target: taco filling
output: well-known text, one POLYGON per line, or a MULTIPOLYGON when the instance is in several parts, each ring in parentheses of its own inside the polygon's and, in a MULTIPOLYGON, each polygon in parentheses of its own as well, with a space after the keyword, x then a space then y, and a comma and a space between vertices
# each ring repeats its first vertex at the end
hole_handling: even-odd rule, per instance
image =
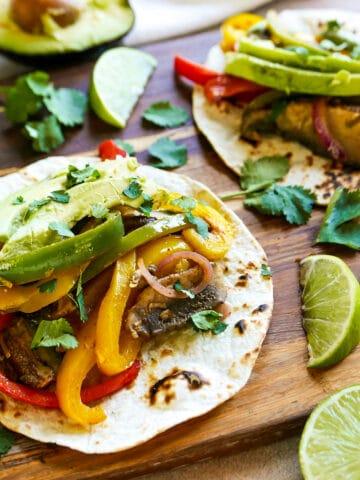
POLYGON ((326 203, 325 195, 333 192, 336 182, 329 187, 331 169, 339 184, 347 188, 358 187, 360 180, 356 170, 353 179, 346 178, 346 170, 358 169, 360 165, 359 147, 360 77, 360 36, 355 18, 346 12, 327 10, 289 10, 279 13, 270 10, 265 18, 252 14, 240 14, 228 19, 221 27, 222 37, 220 44, 211 50, 205 67, 192 63, 181 57, 175 58, 175 72, 197 84, 194 91, 193 106, 195 120, 200 129, 208 138, 228 166, 238 173, 245 159, 268 155, 292 153, 295 168, 293 177, 298 178, 300 184, 307 186, 320 193, 319 203, 326 203), (313 183, 301 170, 300 155, 303 167, 310 162, 309 155, 316 159, 309 166, 315 173, 313 183), (216 124, 224 130, 223 134, 216 131, 216 124), (326 164, 321 159, 333 160, 326 164), (237 127, 237 139, 233 138, 234 134, 237 127))
MULTIPOLYGON (((0 389, 3 406, 0 418, 4 425, 38 439, 57 442, 84 451, 114 451, 132 446, 185 419, 203 413, 231 395, 245 382, 266 331, 271 311, 271 278, 261 277, 260 270, 266 259, 259 246, 227 210, 201 185, 180 176, 139 166, 134 158, 118 156, 114 160, 82 159, 73 162, 62 159, 67 168, 56 167, 55 175, 18 190, 10 185, 11 192, 1 201, 1 211, 5 213, 0 230, 2 245, 0 253, 0 389), (255 303, 246 294, 249 285, 237 285, 236 277, 249 271, 249 282, 258 287, 255 303), (119 419, 136 402, 140 419, 127 420, 119 419), (124 429, 115 443, 101 437, 108 430, 110 438, 118 428, 124 429), (168 378, 177 386, 172 394, 162 389, 168 378), (248 326, 240 334, 234 325, 240 320, 248 326), (136 424, 149 411, 149 426, 136 424), (248 355, 240 368, 236 367, 242 356, 241 350, 248 355), (221 359, 217 352, 226 345, 228 349, 221 359), (189 395, 194 397, 192 411, 188 409, 189 395), (245 364, 248 374, 238 377, 245 364), (235 331, 237 335, 233 345, 228 344, 235 331), (165 419, 154 420, 162 410, 165 419), (239 352, 234 346, 239 342, 243 344, 239 352), (29 420, 37 412, 36 422, 29 420)), ((31 175, 19 173, 27 182, 38 171, 35 163, 31 175)), ((40 162, 51 169, 50 159, 40 162)))

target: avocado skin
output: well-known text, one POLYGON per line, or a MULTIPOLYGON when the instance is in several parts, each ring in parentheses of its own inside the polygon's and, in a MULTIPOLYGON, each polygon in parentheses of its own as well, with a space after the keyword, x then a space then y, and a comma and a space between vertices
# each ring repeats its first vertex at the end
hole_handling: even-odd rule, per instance
POLYGON ((8 13, 10 0, 3 0, 0 4, 0 52, 13 59, 26 64, 39 66, 55 64, 59 66, 59 61, 72 62, 74 63, 89 55, 99 54, 99 49, 103 49, 122 38, 133 26, 135 18, 133 10, 127 0, 109 0, 109 5, 104 9, 89 5, 81 15, 78 21, 69 26, 56 31, 56 38, 51 36, 31 34, 22 30, 9 18, 8 13))

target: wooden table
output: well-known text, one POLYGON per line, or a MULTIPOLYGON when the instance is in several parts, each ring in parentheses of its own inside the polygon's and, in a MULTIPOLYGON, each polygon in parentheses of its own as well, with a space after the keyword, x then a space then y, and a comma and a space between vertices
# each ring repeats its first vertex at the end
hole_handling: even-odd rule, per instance
MULTIPOLYGON (((348 249, 334 246, 312 246, 324 210, 316 209, 307 225, 299 227, 290 226, 281 219, 261 216, 243 208, 240 200, 229 204, 240 216, 266 250, 272 270, 275 289, 275 307, 272 322, 262 350, 249 384, 231 400, 211 413, 168 431, 144 445, 123 454, 101 455, 84 455, 64 448, 42 444, 20 437, 15 446, 0 462, 0 478, 39 479, 66 479, 127 478, 184 464, 190 464, 202 459, 244 450, 290 436, 300 431, 308 414, 319 400, 336 389, 359 380, 357 374, 360 364, 360 352, 359 348, 338 366, 324 371, 307 371, 306 366, 306 343, 301 323, 297 261, 310 253, 324 252, 338 255, 348 263, 359 278, 360 264, 358 254, 348 249)), ((181 54, 195 61, 202 62, 209 47, 219 40, 219 31, 209 31, 190 36, 142 47, 158 59, 159 65, 144 95, 140 100, 127 127, 122 131, 106 125, 90 113, 84 126, 67 134, 66 143, 54 153, 61 155, 92 151, 105 138, 131 139, 141 162, 147 163, 149 159, 145 149, 159 136, 169 136, 184 143, 188 147, 189 161, 180 171, 205 183, 217 193, 232 191, 238 187, 238 180, 221 162, 208 143, 198 132, 192 122, 183 127, 164 131, 144 125, 141 120, 141 113, 154 101, 169 100, 191 112, 191 88, 174 78, 171 60, 175 54, 181 54)), ((30 151, 26 142, 16 129, 10 126, 2 115, 0 119, 0 167, 11 171, 39 158, 30 151)), ((87 91, 95 57, 89 57, 80 64, 54 66, 46 69, 57 86, 68 86, 87 91)), ((339 7, 336 1, 278 1, 272 5, 276 8, 303 7, 339 7)), ((342 8, 358 10, 359 6, 353 0, 340 3, 342 8)), ((196 468, 196 477, 201 479, 201 469, 196 468)), ((250 466, 252 454, 246 454, 250 466)), ((236 478, 234 472, 227 477, 222 478, 236 478)))

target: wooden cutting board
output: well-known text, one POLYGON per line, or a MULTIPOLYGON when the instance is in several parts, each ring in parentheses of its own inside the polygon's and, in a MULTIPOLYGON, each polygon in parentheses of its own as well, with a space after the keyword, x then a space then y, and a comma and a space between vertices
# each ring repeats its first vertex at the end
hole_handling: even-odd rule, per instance
MULTIPOLYGON (((316 208, 308 225, 297 227, 290 226, 280 219, 262 216, 242 208, 241 201, 228 202, 264 247, 272 267, 275 295, 275 306, 271 325, 251 378, 245 388, 232 399, 208 414, 176 427, 141 446, 124 453, 100 455, 85 455, 65 448, 39 443, 18 435, 16 444, 11 451, 0 459, 0 479, 43 480, 61 480, 129 478, 142 474, 189 463, 216 455, 237 451, 276 440, 299 431, 312 408, 324 397, 339 388, 359 381, 360 348, 356 349, 347 359, 331 369, 309 371, 306 367, 307 356, 305 336, 302 328, 298 279, 298 260, 309 254, 321 252, 339 255, 348 263, 356 275, 360 278, 360 262, 358 253, 336 246, 312 246, 323 215, 323 210, 316 208)), ((183 128, 162 130, 141 123, 141 112, 154 101, 169 100, 191 112, 191 88, 173 77, 172 62, 173 54, 181 54, 195 61, 203 61, 208 48, 218 40, 218 31, 211 31, 184 38, 143 47, 158 58, 159 65, 144 95, 140 100, 127 127, 122 131, 106 125, 89 113, 84 126, 69 133, 65 144, 55 154, 64 155, 94 151, 99 142, 107 138, 124 138, 133 144, 141 162, 148 163, 147 147, 159 136, 168 136, 185 144, 189 153, 188 163, 180 171, 207 184, 213 191, 219 194, 236 190, 238 186, 237 179, 221 162, 208 143, 198 132, 191 121, 183 128)), ((8 124, 3 114, 0 114, 0 167, 6 173, 41 157, 32 154, 18 130, 8 124)), ((87 91, 95 57, 88 57, 80 63, 46 68, 56 85, 72 87, 87 91)), ((325 2, 293 1, 276 3, 277 8, 293 6, 325 6, 325 2)), ((359 8, 346 1, 342 8, 359 8)), ((328 2, 327 6, 336 6, 336 1, 328 2)))

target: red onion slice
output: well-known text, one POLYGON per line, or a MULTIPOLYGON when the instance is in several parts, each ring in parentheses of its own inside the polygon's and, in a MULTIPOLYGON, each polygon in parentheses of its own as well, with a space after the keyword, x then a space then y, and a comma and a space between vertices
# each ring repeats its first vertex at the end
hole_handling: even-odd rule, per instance
POLYGON ((317 97, 313 102, 312 117, 314 128, 319 140, 323 146, 329 153, 334 160, 342 162, 346 162, 346 152, 343 146, 332 136, 327 124, 326 119, 326 102, 324 97, 317 97))
MULTIPOLYGON (((190 290, 196 295, 206 288, 212 280, 214 275, 213 269, 211 264, 207 258, 195 252, 183 251, 180 252, 175 252, 164 259, 158 266, 157 271, 160 273, 163 268, 170 263, 183 259, 189 259, 196 263, 202 268, 203 274, 201 281, 190 290)), ((185 293, 177 291, 162 284, 160 279, 151 274, 146 267, 142 258, 138 258, 138 266, 142 275, 151 287, 160 294, 169 298, 173 298, 177 299, 182 298, 188 298, 185 293)))

